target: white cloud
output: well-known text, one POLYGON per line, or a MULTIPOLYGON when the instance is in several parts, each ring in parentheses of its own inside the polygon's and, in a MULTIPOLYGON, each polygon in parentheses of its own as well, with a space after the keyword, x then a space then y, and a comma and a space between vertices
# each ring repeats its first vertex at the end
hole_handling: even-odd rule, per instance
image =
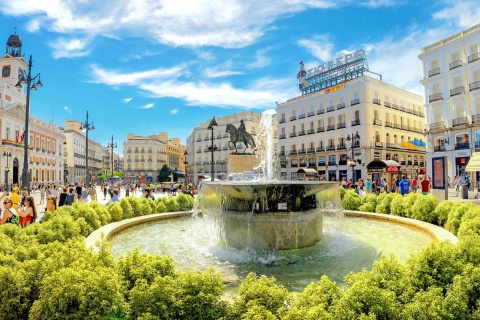
POLYGON ((323 62, 329 61, 335 58, 333 50, 334 50, 334 43, 330 39, 329 35, 316 35, 309 39, 301 39, 297 42, 299 46, 305 48, 309 53, 323 62))
POLYGON ((170 112, 170 114, 172 114, 173 115, 178 113, 178 109, 174 108, 176 109, 172 109, 170 112))
POLYGON ((64 106, 63 109, 65 111, 69 113, 72 113, 72 111, 68 106, 64 106))
POLYGON ((168 69, 161 68, 145 71, 129 73, 124 73, 103 69, 96 65, 90 65, 91 73, 91 83, 103 83, 109 85, 134 85, 143 80, 153 81, 156 79, 163 79, 174 78, 184 74, 188 73, 180 67, 176 67, 168 69))
POLYGON ((214 78, 225 77, 234 75, 238 75, 243 74, 243 73, 239 71, 227 70, 222 70, 221 68, 217 67, 212 67, 214 68, 209 68, 205 69, 204 74, 205 77, 210 78, 214 78))
POLYGON ((472 1, 449 0, 445 1, 447 7, 433 14, 433 18, 440 20, 446 20, 463 28, 467 28, 472 26, 480 22, 480 8, 478 0, 472 1))
POLYGON ((129 103, 132 99, 133 98, 124 98, 122 101, 125 103, 129 103))
POLYGON ((54 42, 50 42, 50 47, 57 49, 53 51, 53 55, 54 59, 64 58, 68 58, 81 57, 89 55, 92 49, 91 45, 91 38, 85 38, 84 39, 76 38, 69 39, 63 38, 59 38, 54 42))
POLYGON ((256 59, 254 62, 247 64, 247 68, 252 68, 250 69, 257 68, 263 68, 271 64, 271 59, 264 55, 270 50, 269 48, 265 48, 265 49, 258 50, 256 53, 256 59))
POLYGON ((154 107, 154 103, 150 103, 143 106, 139 106, 136 108, 141 109, 150 109, 154 107))

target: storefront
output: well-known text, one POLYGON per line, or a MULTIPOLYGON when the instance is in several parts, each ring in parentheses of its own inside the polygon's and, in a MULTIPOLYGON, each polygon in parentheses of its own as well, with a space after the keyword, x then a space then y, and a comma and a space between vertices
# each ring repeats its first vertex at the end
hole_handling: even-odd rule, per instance
POLYGON ((318 180, 318 175, 316 170, 315 169, 307 168, 301 168, 297 171, 296 176, 296 180, 303 181, 314 181, 318 180))
POLYGON ((371 175, 372 181, 376 181, 378 182, 385 178, 387 185, 387 191, 390 192, 392 188, 392 182, 400 173, 401 165, 397 162, 393 160, 381 160, 375 159, 367 165, 367 175, 371 175))

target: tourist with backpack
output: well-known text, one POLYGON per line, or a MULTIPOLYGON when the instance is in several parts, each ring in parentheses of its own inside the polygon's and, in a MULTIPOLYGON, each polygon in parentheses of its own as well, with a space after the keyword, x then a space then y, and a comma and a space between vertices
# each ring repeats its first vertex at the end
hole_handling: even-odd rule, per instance
POLYGON ((74 188, 72 187, 70 187, 64 203, 66 205, 73 205, 77 200, 77 195, 74 188))

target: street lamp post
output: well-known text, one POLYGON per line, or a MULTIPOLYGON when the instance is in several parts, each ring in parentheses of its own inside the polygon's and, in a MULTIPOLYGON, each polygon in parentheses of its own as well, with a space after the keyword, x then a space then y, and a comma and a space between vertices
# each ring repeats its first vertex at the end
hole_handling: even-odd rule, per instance
POLYGON ((89 122, 88 118, 89 120, 88 110, 86 114, 86 118, 85 122, 81 123, 80 130, 86 130, 86 153, 85 151, 86 157, 85 165, 86 169, 86 177, 85 181, 87 186, 91 185, 90 184, 90 180, 88 162, 88 134, 89 130, 94 130, 94 124, 93 122, 89 122))
POLYGON ((184 152, 184 160, 183 164, 184 162, 185 178, 185 185, 189 185, 188 184, 187 166, 188 162, 187 161, 187 156, 188 154, 186 150, 184 152))
POLYGON ((215 147, 214 144, 214 126, 218 126, 214 116, 213 115, 213 119, 210 122, 207 128, 209 130, 211 130, 211 145, 209 148, 209 149, 211 152, 211 181, 214 181, 214 153, 217 149, 216 145, 215 147))
POLYGON ((351 150, 352 156, 350 160, 348 161, 347 165, 352 168, 352 183, 355 188, 355 169, 354 169, 357 164, 356 160, 355 159, 354 148, 358 145, 356 145, 360 139, 360 137, 357 130, 354 136, 353 132, 351 138, 350 135, 347 135, 347 141, 350 141, 351 139, 351 150))
POLYGON ((116 148, 117 148, 117 144, 113 139, 113 134, 112 137, 111 143, 108 143, 107 147, 111 148, 111 163, 112 173, 111 175, 113 178, 114 174, 114 166, 113 149, 116 148))
POLYGON ((8 159, 13 155, 9 152, 4 151, 3 156, 6 157, 7 157, 7 164, 4 170, 5 172, 5 186, 7 194, 7 195, 9 194, 8 181, 8 174, 9 170, 8 159))
POLYGON ((22 178, 22 183, 23 187, 27 187, 27 192, 30 192, 29 176, 28 165, 28 149, 29 127, 29 119, 30 97, 30 91, 33 90, 33 91, 37 90, 37 87, 42 87, 43 85, 40 78, 40 73, 32 77, 31 73, 31 69, 33 65, 32 55, 30 55, 28 67, 28 72, 26 75, 24 71, 20 71, 18 75, 18 81, 15 87, 18 88, 22 88, 22 84, 26 84, 27 88, 25 116, 25 124, 23 136, 24 150, 24 158, 22 178), (38 78, 37 82, 34 81, 38 78))

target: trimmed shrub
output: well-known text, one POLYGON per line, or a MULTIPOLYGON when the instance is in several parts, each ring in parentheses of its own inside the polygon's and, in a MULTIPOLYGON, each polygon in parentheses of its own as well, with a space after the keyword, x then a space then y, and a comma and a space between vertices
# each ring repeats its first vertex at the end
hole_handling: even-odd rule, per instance
POLYGON ((111 222, 111 217, 108 209, 107 206, 96 201, 93 201, 88 204, 95 210, 95 211, 102 225, 105 225, 111 222))
POLYGON ((348 191, 343 198, 342 202, 344 209, 349 210, 358 210, 359 206, 360 208, 361 201, 361 197, 353 191, 348 191))
POLYGON ((136 217, 141 215, 140 200, 139 198, 131 196, 132 197, 126 197, 127 200, 130 204, 132 208, 133 212, 133 213, 132 217, 136 217))
POLYGON ((390 214, 390 210, 391 203, 394 197, 400 195, 398 195, 394 193, 386 193, 379 195, 379 196, 377 204, 375 211, 377 213, 381 213, 390 214))
POLYGON ((440 226, 444 226, 448 218, 448 215, 453 205, 453 202, 448 200, 444 200, 439 203, 435 209, 435 213, 434 213, 437 217, 437 221, 436 223, 440 226))
POLYGON ((184 194, 182 193, 178 195, 176 199, 177 203, 178 203, 179 211, 187 211, 192 209, 194 205, 195 201, 193 197, 187 194, 184 194))
POLYGON ((400 216, 406 217, 408 212, 408 206, 406 205, 408 201, 409 195, 401 196, 403 195, 397 194, 393 194, 392 199, 390 205, 390 214, 400 216))
POLYGON ((113 222, 122 220, 123 216, 123 212, 122 208, 118 202, 110 202, 108 206, 108 208, 112 221, 113 222))
POLYGON ((438 203, 437 199, 433 196, 429 195, 423 195, 419 194, 415 202, 411 208, 409 217, 415 219, 432 223, 438 220, 435 211, 435 209, 438 203))
POLYGON ((133 215, 133 209, 130 203, 127 199, 128 198, 121 198, 119 202, 119 204, 121 207, 123 211, 123 219, 127 219, 132 217, 133 215))
POLYGON ((81 217, 84 218, 87 223, 91 226, 94 231, 102 226, 102 224, 95 210, 88 203, 82 202, 77 202, 71 206, 72 210, 70 210, 70 215, 74 218, 72 219, 76 220, 81 217))
POLYGON ((149 198, 142 197, 141 199, 140 197, 140 211, 139 215, 149 215, 153 213, 154 213, 155 206, 153 200, 149 198), (153 209, 152 207, 153 204, 153 209))
POLYGON ((366 203, 361 205, 358 209, 358 211, 367 212, 375 212, 375 208, 374 203, 370 202, 368 202, 366 203))
POLYGON ((456 235, 459 227, 460 227, 461 220, 464 214, 470 210, 476 207, 476 205, 472 203, 467 203, 455 202, 452 206, 452 207, 448 216, 447 222, 444 224, 445 229, 451 232, 456 235))
POLYGON ((475 217, 462 222, 458 230, 457 237, 459 238, 463 238, 469 235, 479 235, 480 237, 480 216, 475 217))
POLYGON ((347 192, 347 190, 341 186, 339 187, 341 200, 343 200, 344 197, 347 192))
POLYGON ((59 214, 48 221, 41 224, 41 226, 38 230, 37 238, 39 243, 45 244, 54 241, 65 242, 70 239, 81 237, 81 230, 79 225, 75 222, 71 216, 64 214, 59 214))
POLYGON ((156 210, 154 210, 158 213, 163 213, 167 212, 167 209, 163 201, 159 201, 157 202, 156 203, 156 210))
POLYGON ((179 211, 179 207, 175 197, 167 197, 164 203, 166 207, 168 213, 169 212, 174 212, 179 211))

